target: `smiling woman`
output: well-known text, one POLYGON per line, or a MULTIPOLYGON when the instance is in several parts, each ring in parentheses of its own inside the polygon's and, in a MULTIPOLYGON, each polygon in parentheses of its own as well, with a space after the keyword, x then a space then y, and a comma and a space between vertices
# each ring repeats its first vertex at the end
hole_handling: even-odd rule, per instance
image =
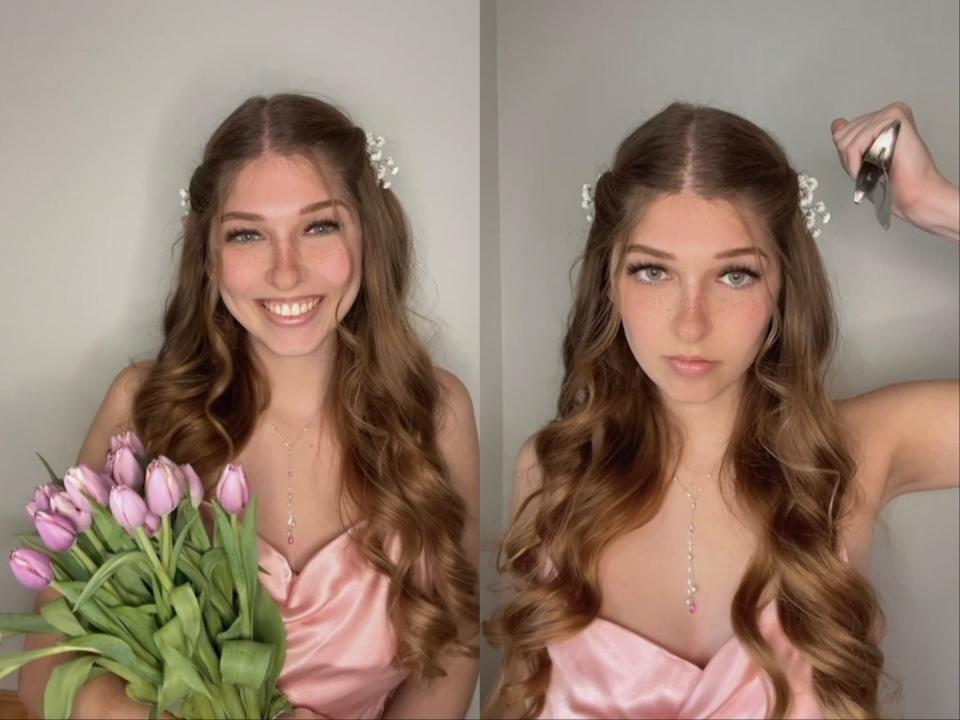
MULTIPOLYGON (((296 717, 422 717, 428 712, 463 717, 476 680, 477 591, 476 574, 477 439, 470 399, 459 379, 434 366, 411 325, 407 307, 412 245, 405 214, 369 151, 368 135, 336 107, 306 95, 283 94, 246 99, 214 132, 190 181, 179 265, 164 316, 164 342, 155 360, 129 368, 116 379, 86 439, 80 460, 100 470, 104 444, 117 428, 137 430, 150 457, 160 454, 195 467, 209 494, 221 469, 229 463, 243 464, 259 503, 261 582, 279 606, 287 630, 286 660, 278 685, 297 708, 296 717)), ((102 717, 108 709, 146 717, 146 709, 106 691, 77 698, 78 715, 102 717)), ((27 668, 20 678, 25 698, 41 695, 44 671, 27 668)))

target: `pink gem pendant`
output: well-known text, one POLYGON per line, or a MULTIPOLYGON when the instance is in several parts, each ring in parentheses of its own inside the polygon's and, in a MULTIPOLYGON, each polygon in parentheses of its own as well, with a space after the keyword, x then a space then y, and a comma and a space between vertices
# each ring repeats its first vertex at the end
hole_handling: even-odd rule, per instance
POLYGON ((697 606, 695 602, 691 600, 688 604, 688 607, 689 613, 693 614, 697 612, 697 606))
POLYGON ((294 538, 292 534, 288 534, 287 540, 287 544, 290 545, 294 544, 294 538))

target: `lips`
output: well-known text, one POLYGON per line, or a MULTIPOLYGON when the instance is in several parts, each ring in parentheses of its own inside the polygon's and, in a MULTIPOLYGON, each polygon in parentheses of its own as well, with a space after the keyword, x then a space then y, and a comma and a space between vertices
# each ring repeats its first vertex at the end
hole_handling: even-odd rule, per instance
POLYGON ((700 377, 707 374, 720 363, 704 359, 697 356, 679 356, 667 357, 667 359, 675 372, 684 377, 700 377))

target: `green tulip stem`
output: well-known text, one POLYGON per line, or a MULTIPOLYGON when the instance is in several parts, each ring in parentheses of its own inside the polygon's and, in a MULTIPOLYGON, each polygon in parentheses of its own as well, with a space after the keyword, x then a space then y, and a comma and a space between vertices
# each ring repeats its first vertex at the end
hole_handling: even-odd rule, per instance
POLYGON ((107 552, 105 547, 97 535, 92 525, 91 527, 83 533, 84 537, 92 544, 101 558, 107 558, 107 552))
MULTIPOLYGON (((238 593, 237 591, 241 621, 242 637, 246 639, 252 638, 252 611, 248 595, 250 578, 243 577, 241 582, 236 582, 238 593)), ((230 513, 230 522, 231 532, 239 545, 239 535, 236 515, 230 513)), ((252 580, 256 581, 256 577, 252 580)))
POLYGON ((72 555, 78 560, 91 575, 95 574, 98 568, 97 564, 91 560, 75 542, 69 550, 72 555))
POLYGON ((134 539, 146 555, 156 574, 164 591, 169 593, 174 588, 171 580, 156 554, 152 544, 149 538, 146 534, 142 526, 135 528, 134 535, 134 539))
POLYGON ((161 523, 160 537, 161 557, 162 566, 169 578, 170 575, 170 566, 172 551, 172 542, 170 520, 169 513, 162 516, 161 523))

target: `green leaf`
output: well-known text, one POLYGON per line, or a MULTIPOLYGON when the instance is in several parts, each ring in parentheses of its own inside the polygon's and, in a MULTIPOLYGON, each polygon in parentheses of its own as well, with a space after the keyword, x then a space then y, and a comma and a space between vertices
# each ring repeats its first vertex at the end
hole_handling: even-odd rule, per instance
POLYGON ((190 689, 182 679, 168 669, 164 676, 163 681, 157 691, 156 711, 158 716, 169 710, 176 710, 176 706, 188 697, 190 689))
POLYGON ((144 553, 137 551, 121 552, 113 556, 102 565, 89 580, 80 595, 74 603, 73 609, 75 613, 111 576, 118 568, 136 562, 148 563, 144 553))
POLYGON ((244 594, 247 583, 244 564, 238 539, 235 534, 231 525, 229 517, 218 502, 213 502, 217 532, 222 544, 238 594, 244 594))
POLYGON ((239 545, 244 567, 244 574, 248 596, 249 606, 252 607, 255 599, 254 589, 257 584, 257 573, 259 554, 257 528, 258 498, 254 496, 247 507, 243 522, 239 531, 239 545))
POLYGON ((224 643, 221 650, 220 669, 223 682, 256 689, 262 688, 269 675, 274 653, 274 648, 267 644, 246 640, 235 640, 224 643))
POLYGON ((13 672, 23 665, 34 660, 67 652, 87 651, 97 653, 96 649, 92 647, 68 646, 64 644, 58 644, 29 651, 0 655, 0 680, 13 672))
POLYGON ((154 639, 160 651, 164 661, 164 682, 171 672, 190 689, 210 699, 209 692, 202 678, 197 672, 193 662, 183 654, 184 644, 183 632, 179 618, 175 617, 163 627, 155 633, 154 639))
POLYGON ((273 690, 268 706, 267 718, 276 718, 283 713, 291 712, 293 708, 292 704, 284 694, 277 689, 273 690))
POLYGON ((155 688, 140 684, 128 682, 125 687, 125 691, 128 697, 137 702, 149 705, 153 705, 157 703, 157 692, 155 688))
POLYGON ((242 618, 238 616, 228 629, 218 634, 216 637, 218 645, 222 648, 225 643, 232 640, 243 639, 243 623, 242 618))
POLYGON ((62 645, 68 646, 91 647, 105 657, 130 668, 147 683, 156 684, 160 682, 160 674, 157 669, 153 667, 136 655, 128 643, 119 637, 102 634, 90 634, 84 636, 65 641, 62 645))
POLYGON ((112 673, 124 680, 128 683, 128 687, 133 685, 140 689, 146 688, 152 689, 163 680, 158 672, 155 676, 156 680, 148 680, 140 675, 135 670, 115 661, 101 656, 97 658, 97 664, 112 673))
POLYGON ((43 713, 46 718, 69 718, 72 712, 75 695, 80 688, 87 682, 90 671, 97 658, 93 656, 85 656, 57 665, 52 672, 46 686, 44 694, 43 713))
POLYGON ((200 607, 192 587, 188 585, 180 585, 174 589, 170 596, 170 600, 180 622, 183 635, 186 642, 185 654, 190 658, 194 654, 199 636, 203 628, 200 607))
POLYGON ((58 476, 49 463, 38 451, 36 454, 40 459, 47 471, 50 477, 51 482, 55 484, 62 489, 62 479, 58 476))
POLYGON ((6 634, 35 633, 49 633, 54 634, 57 632, 57 628, 53 626, 45 619, 42 616, 30 613, 16 613, 0 612, 0 631, 6 634))
POLYGON ((173 547, 170 560, 170 576, 175 579, 179 558, 185 542, 188 536, 189 528, 198 521, 199 516, 196 513, 187 523, 184 528, 180 530, 176 541, 173 547))
POLYGON ((120 552, 135 549, 136 545, 133 539, 119 524, 109 511, 98 504, 91 503, 93 510, 93 525, 106 546, 113 552, 120 552))
POLYGON ((111 610, 125 628, 152 656, 159 658, 160 654, 153 637, 158 628, 154 619, 155 615, 151 614, 144 608, 148 606, 133 607, 129 606, 119 606, 111 610))
POLYGON ((261 705, 265 706, 269 703, 266 695, 276 684, 285 662, 286 646, 286 631, 283 619, 279 609, 275 602, 268 594, 260 583, 258 583, 256 601, 254 607, 254 619, 253 634, 255 640, 268 644, 275 648, 274 660, 267 678, 263 686, 265 696, 261 705))
POLYGON ((66 601, 62 596, 48 603, 43 606, 40 611, 43 618, 45 620, 58 631, 66 636, 73 637, 83 635, 87 632, 77 620, 66 601))
MULTIPOLYGON (((99 604, 87 602, 80 608, 79 613, 96 628, 110 634, 117 635, 122 634, 123 630, 108 614, 103 611, 99 604)), ((86 583, 82 581, 65 581, 58 583, 58 587, 68 602, 75 602, 80 596, 86 583)))
POLYGON ((211 580, 223 599, 232 605, 232 600, 234 589, 233 579, 225 551, 222 547, 215 547, 204 553, 201 560, 200 567, 204 575, 211 580))

